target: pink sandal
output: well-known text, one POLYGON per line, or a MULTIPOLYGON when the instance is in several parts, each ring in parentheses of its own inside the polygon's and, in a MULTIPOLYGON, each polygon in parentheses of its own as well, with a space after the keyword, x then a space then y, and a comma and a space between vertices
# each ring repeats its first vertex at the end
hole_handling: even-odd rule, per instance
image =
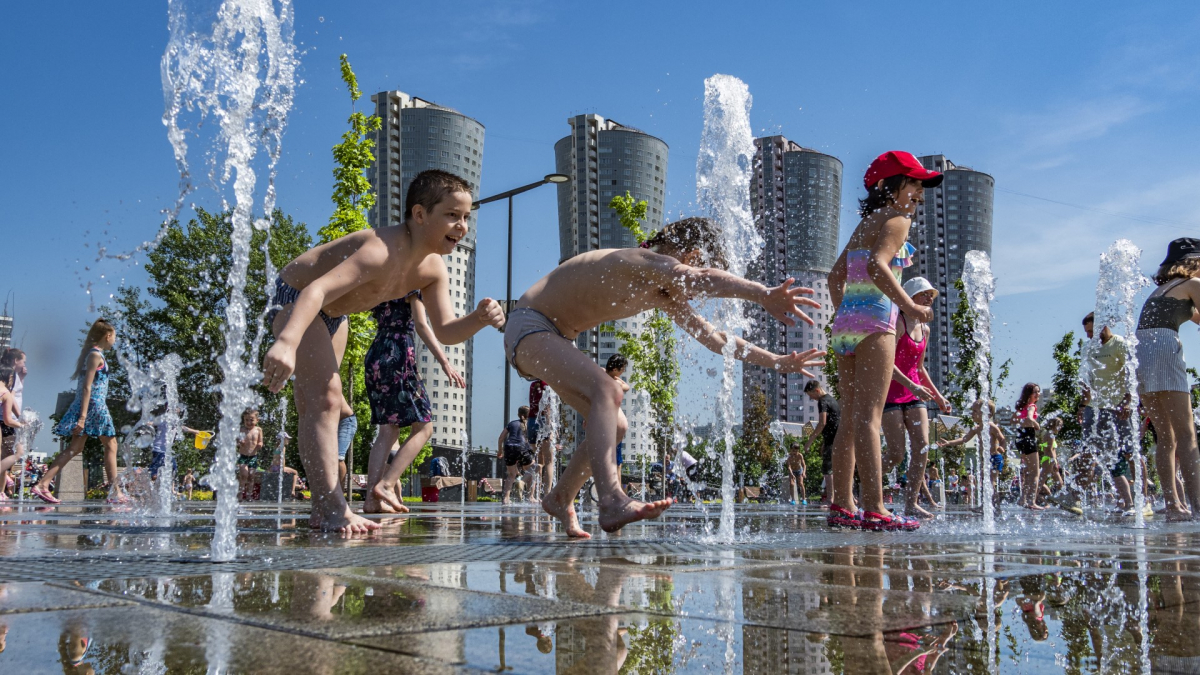
POLYGON ((31 494, 45 502, 51 504, 60 504, 61 501, 41 488, 36 486, 31 489, 31 494))
POLYGON ((864 512, 862 516, 863 529, 875 531, 914 531, 920 527, 920 521, 915 518, 894 514, 886 516, 873 512, 864 512))
POLYGON ((859 529, 863 529, 864 525, 862 516, 858 513, 854 513, 846 509, 835 504, 830 504, 827 519, 827 524, 831 527, 838 528, 859 529))

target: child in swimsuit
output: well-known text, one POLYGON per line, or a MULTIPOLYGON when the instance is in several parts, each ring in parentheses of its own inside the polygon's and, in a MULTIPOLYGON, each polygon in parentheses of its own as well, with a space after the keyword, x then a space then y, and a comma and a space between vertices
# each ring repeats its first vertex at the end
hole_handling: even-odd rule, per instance
POLYGON ((307 251, 281 270, 279 279, 295 293, 285 290, 275 302, 283 306, 272 321, 276 340, 263 358, 264 386, 277 394, 295 372, 295 401, 299 418, 298 448, 312 491, 311 528, 363 534, 381 526, 352 512, 337 484, 337 430, 342 400, 339 370, 347 339, 347 329, 340 316, 369 310, 387 301, 405 297, 414 290, 422 290, 432 329, 441 344, 460 344, 488 325, 501 329, 505 319, 497 301, 484 297, 475 310, 456 319, 450 295, 447 269, 442 256, 453 254, 467 231, 472 202, 472 186, 462 178, 443 171, 429 170, 416 175, 408 189, 404 224, 358 231, 307 251))
POLYGON ((883 502, 880 432, 883 408, 893 373, 896 345, 895 324, 900 309, 915 322, 928 323, 932 318, 931 308, 916 304, 904 291, 899 281, 902 269, 911 265, 915 248, 906 241, 913 216, 923 200, 923 188, 937 186, 942 181, 942 174, 925 169, 911 153, 891 151, 876 158, 863 178, 868 195, 859 202, 862 219, 828 277, 831 299, 837 310, 831 329, 830 348, 836 353, 843 415, 834 444, 833 491, 828 522, 835 526, 881 530, 913 530, 920 525, 915 519, 890 513, 883 502), (853 486, 856 469, 861 482, 862 514, 854 501, 853 486))
POLYGON ((364 513, 404 513, 408 512, 397 492, 398 482, 433 433, 431 405, 415 361, 416 333, 420 336, 451 382, 458 387, 465 387, 465 380, 450 364, 428 325, 420 292, 415 291, 405 297, 378 305, 373 311, 377 326, 376 336, 365 357, 365 381, 372 412, 372 424, 380 425, 379 432, 372 447, 368 469, 367 492, 364 513), (410 434, 395 454, 391 451, 404 427, 411 427, 410 434))
MULTIPOLYGON (((995 422, 995 402, 988 400, 990 414, 989 421, 989 440, 990 448, 989 452, 991 467, 991 480, 993 484, 993 494, 996 505, 999 505, 998 480, 1005 467, 1005 457, 1007 446, 1007 440, 1002 430, 995 422)), ((944 448, 960 446, 974 438, 980 436, 983 429, 982 400, 976 400, 972 406, 972 416, 973 426, 962 438, 938 441, 939 448, 944 448)))
MULTIPOLYGON (((578 254, 532 285, 509 314, 504 341, 506 357, 524 379, 542 379, 569 405, 588 419, 587 433, 558 482, 542 501, 543 509, 563 522, 568 536, 590 537, 580 526, 572 503, 590 474, 594 476, 599 499, 599 525, 606 531, 614 531, 633 521, 656 517, 672 504, 670 498, 649 503, 632 500, 621 488, 613 451, 628 427, 620 406, 624 393, 622 387, 572 342, 583 331, 651 309, 662 309, 676 324, 712 351, 720 354, 732 337, 717 330, 694 310, 688 302, 697 296, 734 297, 756 302, 787 326, 795 325, 795 317, 812 325, 801 306, 819 307, 817 302, 800 296, 813 293, 811 289, 792 287, 792 279, 772 289, 711 267, 724 265, 716 224, 704 218, 690 218, 667 225, 639 249, 604 249, 578 254)), ((736 358, 783 372, 799 372, 821 363, 817 350, 778 356, 733 336, 736 358)))
POLYGON ((239 486, 239 500, 247 500, 251 496, 254 476, 258 469, 258 452, 263 446, 263 439, 262 430, 258 425, 258 410, 248 409, 243 412, 240 431, 237 442, 237 449, 238 453, 237 462, 239 486))
POLYGON ((1039 485, 1040 462, 1037 436, 1041 429, 1038 419, 1037 403, 1040 397, 1040 387, 1035 383, 1030 382, 1025 385, 1016 406, 1015 422, 1018 426, 1018 434, 1015 446, 1020 453, 1022 467, 1020 504, 1030 510, 1041 510, 1045 508, 1036 503, 1037 486, 1039 485))

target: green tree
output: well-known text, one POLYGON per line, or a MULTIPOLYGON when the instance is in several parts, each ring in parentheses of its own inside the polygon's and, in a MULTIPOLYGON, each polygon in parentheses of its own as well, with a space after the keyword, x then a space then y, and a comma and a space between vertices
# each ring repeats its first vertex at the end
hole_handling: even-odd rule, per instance
MULTIPOLYGON (((211 213, 197 208, 196 217, 185 224, 171 222, 159 246, 147 255, 147 287, 122 286, 102 312, 113 319, 118 332, 118 348, 141 370, 170 353, 178 354, 185 364, 178 379, 179 399, 188 411, 184 423, 193 428, 214 430, 220 418, 217 385, 224 378, 214 355, 224 350, 223 318, 230 294, 222 272, 231 268, 231 223, 229 213, 211 213)), ((276 210, 270 221, 270 257, 273 268, 280 269, 312 245, 306 226, 276 210)), ((268 231, 253 231, 246 294, 249 317, 263 317, 266 306, 266 268, 268 231)), ((120 424, 130 424, 138 418, 124 410, 129 394, 128 374, 118 358, 110 358, 110 409, 120 424)), ((264 398, 263 425, 266 438, 275 439, 281 422, 270 415, 277 408, 280 395, 290 395, 290 384, 279 396, 262 389, 257 392, 264 398)), ((180 472, 190 468, 202 470, 212 456, 212 448, 202 454, 189 447, 190 437, 176 445, 180 472)), ((260 362, 268 346, 263 342, 253 358, 260 362)), ((286 427, 295 436, 294 412, 286 427)), ((253 346, 253 330, 246 336, 248 352, 253 346)), ((288 457, 293 466, 298 466, 298 455, 288 457)))
POLYGON ((1063 428, 1058 437, 1062 440, 1078 440, 1082 438, 1082 430, 1077 420, 1077 413, 1082 401, 1082 393, 1080 379, 1083 339, 1076 341, 1074 331, 1069 331, 1054 345, 1052 355, 1056 365, 1056 371, 1052 379, 1051 393, 1044 407, 1043 418, 1046 414, 1058 412, 1063 421, 1063 428))
MULTIPOLYGON (((365 114, 356 110, 356 102, 362 96, 357 80, 345 53, 340 58, 341 77, 349 92, 351 103, 350 128, 342 134, 340 143, 333 146, 334 170, 333 201, 335 208, 327 224, 318 231, 322 244, 369 227, 366 213, 376 204, 376 196, 365 172, 375 162, 373 134, 381 128, 383 122, 378 116, 365 114)), ((345 395, 360 423, 354 442, 354 472, 365 472, 372 436, 369 432, 371 416, 363 374, 366 353, 375 337, 376 325, 370 311, 349 315, 349 333, 341 371, 345 395)))
MULTIPOLYGON (((618 351, 627 358, 631 365, 630 384, 633 389, 647 393, 654 420, 651 435, 660 460, 665 465, 665 454, 673 439, 674 417, 680 371, 677 355, 677 342, 674 325, 668 316, 660 310, 654 310, 642 325, 642 330, 637 334, 610 324, 601 327, 601 331, 610 331, 623 342, 618 351)), ((647 213, 647 202, 635 200, 627 191, 624 196, 614 196, 609 205, 618 215, 621 224, 642 244, 655 233, 643 229, 641 224, 647 213)))
POLYGON ((765 395, 760 389, 751 393, 749 406, 744 410, 742 436, 734 450, 736 470, 742 474, 747 483, 758 480, 767 469, 775 465, 778 449, 771 433, 771 424, 773 420, 768 408, 765 395))
POLYGON ((954 356, 954 367, 947 375, 948 392, 944 394, 956 411, 969 411, 972 403, 977 396, 980 369, 976 356, 981 346, 974 334, 977 315, 970 306, 963 281, 959 279, 954 282, 954 286, 958 292, 958 305, 951 317, 952 335, 957 342, 958 352, 954 356))

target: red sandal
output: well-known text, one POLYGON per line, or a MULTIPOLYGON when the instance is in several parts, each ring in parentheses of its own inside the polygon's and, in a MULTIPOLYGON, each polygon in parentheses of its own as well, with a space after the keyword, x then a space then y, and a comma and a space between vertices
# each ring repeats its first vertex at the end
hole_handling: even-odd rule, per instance
POLYGON ((34 486, 30 491, 32 495, 49 504, 59 504, 61 501, 46 491, 36 486, 34 486))
POLYGON ((863 518, 859 513, 855 513, 835 504, 830 504, 827 519, 827 524, 831 527, 837 528, 858 529, 863 529, 863 518))
POLYGON ((873 512, 862 512, 862 525, 863 529, 875 531, 914 531, 920 527, 920 521, 915 518, 894 514, 886 516, 873 512))

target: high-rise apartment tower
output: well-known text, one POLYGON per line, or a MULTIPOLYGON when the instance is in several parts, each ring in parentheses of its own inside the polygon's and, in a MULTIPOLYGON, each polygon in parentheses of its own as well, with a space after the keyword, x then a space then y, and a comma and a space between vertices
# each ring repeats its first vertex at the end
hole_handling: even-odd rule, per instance
MULTIPOLYGON (((747 305, 747 312, 753 323, 747 338, 763 348, 776 353, 826 348, 825 328, 833 317, 826 278, 837 258, 840 215, 842 164, 837 158, 803 147, 782 136, 755 138, 756 153, 751 192, 751 201, 754 217, 765 243, 761 257, 751 266, 748 277, 768 286, 777 285, 794 276, 797 285, 815 289, 814 299, 823 305, 818 309, 805 310, 816 322, 815 327, 802 323, 787 328, 756 305, 747 305)), ((803 393, 808 378, 798 373, 788 374, 748 364, 743 364, 743 410, 747 409, 755 392, 764 392, 770 415, 780 421, 797 423, 818 422, 817 404, 803 393)), ((818 376, 828 392, 824 375, 818 376)))
MULTIPOLYGON (((555 143, 556 171, 570 176, 573 180, 558 185, 560 244, 560 262, 584 252, 598 249, 635 247, 639 244, 623 226, 609 204, 613 197, 630 193, 634 198, 648 202, 646 228, 657 230, 663 225, 665 216, 665 182, 667 173, 668 145, 658 138, 594 114, 569 117, 570 134, 555 143)), ((646 413, 634 406, 635 396, 627 395, 622 405, 630 424, 625 441, 626 457, 651 450, 646 413)), ((592 330, 577 336, 576 345, 603 366, 621 345, 612 332, 592 330)), ((616 322, 618 327, 637 333, 648 316, 641 314, 616 322)), ((582 438, 582 419, 576 419, 575 438, 582 438)))
MULTIPOLYGON (((456 111, 398 91, 384 91, 371 96, 376 113, 384 123, 376 135, 376 161, 367 174, 377 193, 377 204, 368 215, 373 228, 402 224, 405 216, 405 199, 411 179, 424 170, 441 169, 460 176, 471 186, 473 197, 477 198, 483 157, 484 127, 479 122, 456 111)), ((473 390, 473 341, 442 347, 451 364, 466 379, 466 389, 454 387, 431 356, 426 346, 418 340, 417 362, 432 403, 434 433, 430 442, 439 446, 462 446, 471 423, 470 401, 473 390)), ((454 253, 444 257, 449 273, 450 295, 456 317, 471 312, 475 306, 475 262, 476 216, 472 213, 467 234, 459 243, 454 253)))
POLYGON ((966 253, 972 250, 984 251, 991 257, 992 238, 994 178, 988 174, 955 164, 943 155, 926 155, 918 158, 925 168, 945 173, 945 178, 938 187, 925 190, 924 204, 919 208, 910 230, 909 241, 916 247, 915 264, 905 270, 904 279, 920 276, 926 277, 941 294, 934 308, 934 320, 930 327, 930 341, 926 357, 926 367, 934 384, 941 389, 946 385, 946 374, 953 369, 958 345, 952 334, 951 316, 958 304, 959 295, 953 284, 962 276, 966 253))

